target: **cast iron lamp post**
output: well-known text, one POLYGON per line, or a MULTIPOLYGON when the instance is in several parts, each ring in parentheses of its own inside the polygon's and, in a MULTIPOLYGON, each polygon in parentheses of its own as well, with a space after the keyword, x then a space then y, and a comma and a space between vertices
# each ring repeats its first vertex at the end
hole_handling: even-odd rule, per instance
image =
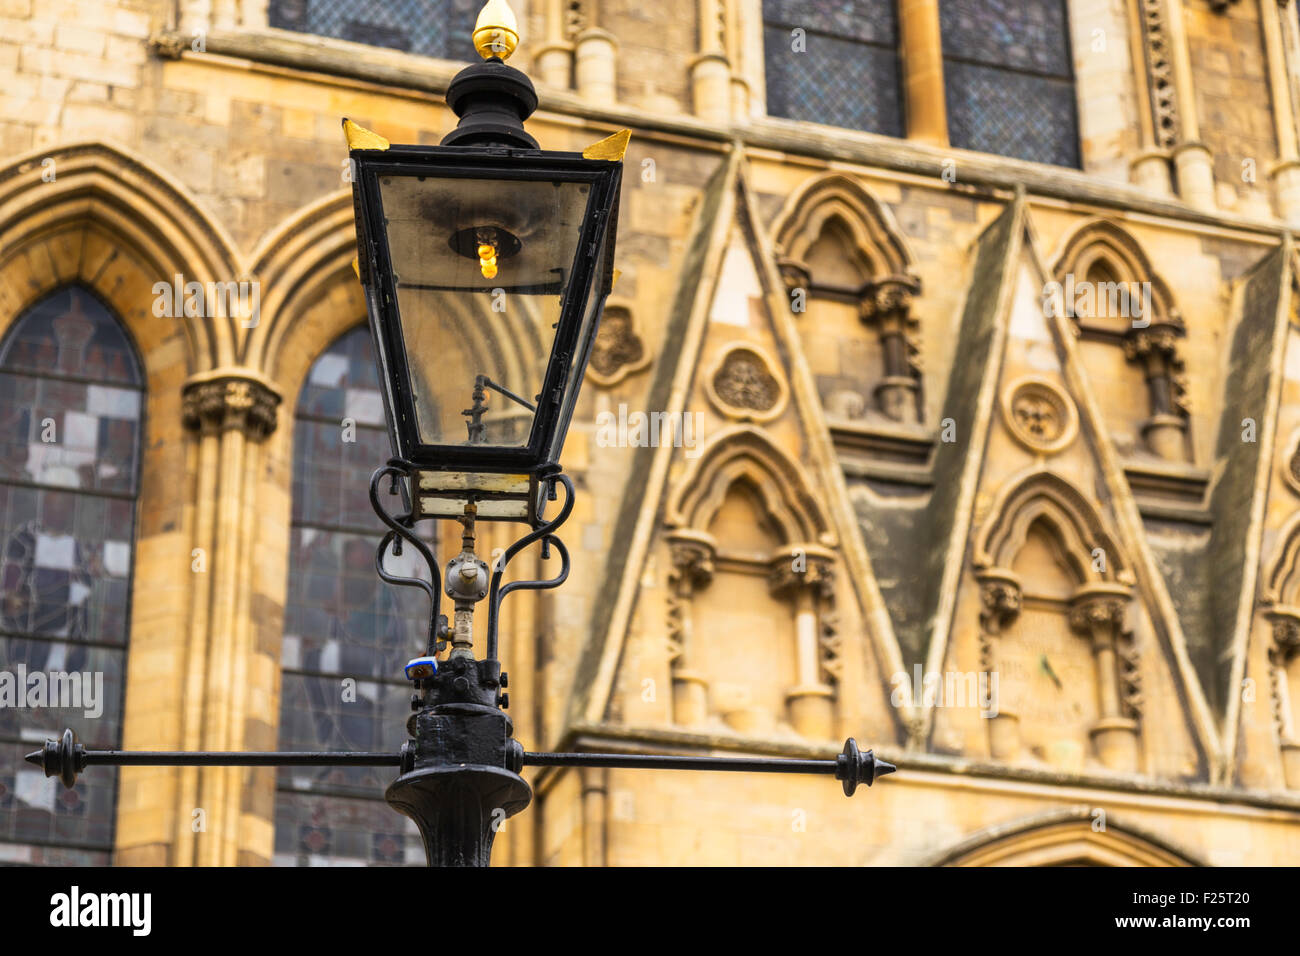
POLYGON ((839 778, 846 794, 895 769, 849 739, 838 758, 825 760, 528 752, 512 735, 506 682, 498 657, 499 604, 512 590, 557 588, 568 577, 570 556, 556 533, 574 507, 574 488, 558 461, 610 286, 626 130, 579 153, 542 151, 522 125, 538 104, 526 75, 504 63, 519 42, 515 20, 505 0, 490 0, 480 15, 472 39, 484 60, 458 73, 447 90, 446 101, 461 121, 438 147, 392 146, 380 136, 344 120, 352 164, 358 240, 357 272, 365 291, 394 457, 371 477, 370 502, 387 528, 376 555, 377 573, 388 583, 422 589, 432 602, 427 645, 404 669, 414 688, 407 740, 396 753, 214 753, 86 751, 70 730, 25 758, 70 787, 88 765, 394 766, 400 773, 385 793, 388 804, 418 824, 430 866, 486 866, 499 822, 527 807, 533 791, 519 773, 524 766, 577 766, 815 773, 839 778), (490 568, 474 551, 477 520, 519 521, 531 528, 490 568), (552 579, 501 582, 508 561, 534 542, 560 556, 560 571, 552 579), (461 522, 463 549, 443 570, 416 526, 425 519, 453 519, 461 522), (413 547, 428 565, 431 580, 391 574, 384 562, 406 546, 413 547), (487 599, 484 656, 475 656, 473 610, 487 599), (402 507, 393 514, 380 501, 384 484, 402 507), (441 612, 442 589, 455 605, 451 623, 441 612), (566 497, 552 517, 546 513, 559 485, 566 497))

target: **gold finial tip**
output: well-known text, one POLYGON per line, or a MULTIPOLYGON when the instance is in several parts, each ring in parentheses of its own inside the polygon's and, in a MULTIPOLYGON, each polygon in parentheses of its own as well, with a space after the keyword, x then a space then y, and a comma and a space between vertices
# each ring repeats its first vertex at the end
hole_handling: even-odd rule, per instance
POLYGON ((514 13, 506 0, 488 0, 479 14, 472 35, 475 48, 485 60, 495 56, 505 60, 515 51, 519 42, 518 23, 514 13))

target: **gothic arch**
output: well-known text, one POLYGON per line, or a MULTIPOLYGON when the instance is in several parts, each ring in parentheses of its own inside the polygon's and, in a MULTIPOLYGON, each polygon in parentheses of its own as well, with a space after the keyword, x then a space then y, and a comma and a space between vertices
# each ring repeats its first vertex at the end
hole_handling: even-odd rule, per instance
POLYGON ((685 476, 670 500, 666 520, 671 529, 706 529, 722 505, 727 494, 737 482, 743 482, 754 492, 767 520, 782 542, 788 545, 813 544, 832 548, 835 543, 834 533, 801 468, 772 443, 762 431, 751 426, 739 426, 722 432, 710 443, 685 476))
POLYGON ((1097 582, 1132 583, 1128 561, 1088 500, 1066 480, 1050 472, 1036 471, 1019 480, 1011 480, 999 495, 976 545, 975 562, 977 569, 1010 568, 1035 522, 1042 521, 1052 530, 1078 584, 1097 582), (1092 552, 1100 547, 1105 555, 1104 570, 1096 570, 1092 552))
POLYGON ((1281 543, 1263 581, 1260 596, 1261 602, 1267 604, 1284 604, 1290 606, 1300 605, 1300 514, 1296 514, 1289 519, 1279 536, 1281 543))
POLYGON ((160 322, 152 315, 153 284, 180 275, 187 281, 235 281, 243 274, 233 242, 221 226, 192 200, 174 179, 141 159, 111 145, 88 142, 32 153, 0 170, 0 327, 6 324, 33 302, 67 283, 81 282, 114 307, 137 340, 147 360, 150 352, 177 330, 184 338, 186 370, 191 375, 233 363, 237 333, 233 317, 198 321, 160 322))
POLYGON ((262 282, 263 321, 251 332, 245 350, 245 363, 279 379, 284 358, 295 369, 302 363, 302 370, 283 385, 286 398, 294 395, 315 355, 301 357, 299 327, 324 296, 330 298, 337 315, 327 328, 313 329, 309 341, 332 343, 365 314, 365 304, 358 278, 351 265, 357 254, 354 207, 351 190, 341 190, 321 198, 294 212, 264 236, 252 254, 253 271, 262 282))
POLYGON ((1056 279, 1063 283, 1067 275, 1074 275, 1076 282, 1085 279, 1099 266, 1107 269, 1119 282, 1132 283, 1150 282, 1151 287, 1152 308, 1154 315, 1150 317, 1151 324, 1170 323, 1181 327, 1182 321, 1167 283, 1157 274, 1137 240, 1126 230, 1114 222, 1103 219, 1094 219, 1079 226, 1068 238, 1053 270, 1056 279))
POLYGON ((1072 807, 1038 814, 1008 823, 998 824, 981 829, 930 861, 930 865, 968 867, 985 866, 1121 866, 1168 867, 1196 866, 1203 865, 1188 854, 1149 832, 1116 820, 1109 813, 1104 820, 1104 829, 1094 829, 1096 819, 1092 807, 1072 807))
POLYGON ((864 278, 911 275, 915 259, 891 212, 862 185, 846 175, 835 173, 815 177, 791 195, 773 225, 772 232, 779 257, 803 264, 809 250, 818 240, 829 221, 841 223, 852 239, 852 254, 864 272, 864 278))

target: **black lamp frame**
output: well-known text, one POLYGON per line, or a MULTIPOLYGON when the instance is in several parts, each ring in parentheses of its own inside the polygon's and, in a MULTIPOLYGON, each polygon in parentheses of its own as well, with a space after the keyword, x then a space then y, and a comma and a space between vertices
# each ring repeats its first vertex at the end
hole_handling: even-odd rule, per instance
MULTIPOLYGON (((592 296, 597 317, 612 284, 612 256, 605 254, 615 242, 622 162, 584 159, 580 153, 500 148, 395 146, 385 150, 351 150, 355 165, 359 242, 358 268, 370 292, 370 324, 380 368, 394 457, 410 463, 416 470, 541 475, 558 470, 558 456, 568 429, 598 323, 592 320, 584 341, 582 325, 592 296), (591 184, 580 239, 565 291, 527 445, 523 447, 429 444, 420 442, 387 233, 378 180, 384 175, 522 181, 559 181, 591 184)), ((493 288, 487 279, 484 292, 493 288)))

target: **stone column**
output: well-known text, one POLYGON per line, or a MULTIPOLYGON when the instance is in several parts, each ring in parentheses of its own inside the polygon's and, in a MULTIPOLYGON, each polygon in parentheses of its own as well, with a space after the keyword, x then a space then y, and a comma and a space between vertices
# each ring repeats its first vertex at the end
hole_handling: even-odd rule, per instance
POLYGON ((732 117, 732 71, 727 56, 727 17, 726 0, 697 0, 699 48, 697 56, 690 62, 690 71, 694 114, 707 122, 728 125, 732 117))
POLYGON ((943 147, 949 146, 944 87, 939 12, 939 0, 899 0, 898 11, 908 138, 943 147))
POLYGON ((268 9, 270 0, 240 0, 240 25, 248 29, 263 29, 268 27, 268 9))
POLYGON ((1295 714, 1291 697, 1287 670, 1288 666, 1300 653, 1300 608, 1278 607, 1270 609, 1269 616, 1272 621, 1272 643, 1268 650, 1273 718, 1278 737, 1285 784, 1288 789, 1300 789, 1300 736, 1297 736, 1295 714))
POLYGON ((544 11, 545 32, 543 41, 534 58, 536 76, 542 83, 562 89, 571 89, 573 81, 574 44, 568 40, 565 19, 564 0, 546 0, 544 11))
MULTIPOLYGON (((980 669, 990 683, 998 668, 998 647, 1006 630, 1018 617, 1022 602, 1022 589, 1018 576, 1006 569, 990 568, 977 573, 981 599, 980 626, 980 669)), ((1003 709, 1002 702, 997 701, 997 714, 989 719, 989 743, 991 756, 996 760, 1013 761, 1019 757, 1021 744, 1019 730, 1018 715, 1003 709)))
MULTIPOLYGON (((182 717, 183 750, 242 750, 253 652, 249 596, 258 513, 253 498, 260 459, 260 443, 274 431, 280 397, 273 388, 250 371, 225 369, 192 378, 183 389, 183 424, 198 435, 200 472, 196 508, 197 548, 203 549, 205 571, 196 574, 185 670, 186 707, 182 717)), ((179 865, 236 865, 240 848, 243 767, 181 768, 174 864, 179 865), (195 809, 202 809, 207 829, 196 834, 192 825, 195 809)), ((258 689, 274 694, 273 686, 258 689)))
POLYGON ((919 421, 919 402, 920 380, 917 359, 918 351, 912 338, 917 322, 910 314, 912 299, 920 290, 920 280, 912 276, 894 275, 867 283, 860 292, 860 317, 863 324, 876 330, 883 353, 883 378, 874 391, 874 399, 879 410, 893 420, 913 425, 919 421))
POLYGON ((600 105, 614 105, 617 100, 616 55, 616 41, 613 35, 598 28, 590 27, 577 36, 575 48, 575 81, 578 94, 585 100, 600 105))
POLYGON ((1140 701, 1136 654, 1130 633, 1125 631, 1124 624, 1131 593, 1129 587, 1105 582, 1091 582, 1078 588, 1070 601, 1069 622, 1071 629, 1090 640, 1094 655, 1099 717, 1090 732, 1095 751, 1102 764, 1111 769, 1135 772, 1138 768, 1138 720, 1140 701))
POLYGON ((229 29, 238 26, 240 22, 240 0, 212 0, 213 14, 213 21, 211 25, 216 28, 229 29))
POLYGON ((179 9, 179 30, 188 35, 197 30, 208 31, 214 26, 214 0, 180 0, 179 9))
POLYGON ((1142 152, 1133 158, 1130 164, 1130 179, 1146 193, 1156 196, 1168 197, 1173 195, 1173 188, 1170 165, 1170 156, 1167 150, 1151 148, 1142 152))
POLYGON ((1127 360, 1142 364, 1149 394, 1150 416, 1141 429, 1144 440, 1151 451, 1166 461, 1187 461, 1187 418, 1182 377, 1183 363, 1177 352, 1177 341, 1184 333, 1180 322, 1160 318, 1144 328, 1132 328, 1125 335, 1124 347, 1127 360))
POLYGON ((668 575, 669 597, 668 635, 673 692, 673 721, 678 724, 692 726, 704 723, 709 716, 708 682, 702 673, 694 669, 696 665, 693 626, 692 601, 696 592, 711 583, 717 546, 712 537, 706 533, 687 530, 677 530, 669 534, 672 567, 668 575))
POLYGON ((834 689, 827 679, 821 636, 824 613, 834 598, 834 553, 820 546, 808 544, 784 549, 772 559, 769 572, 769 585, 773 594, 793 602, 796 641, 795 652, 795 684, 785 693, 790 721, 796 732, 811 739, 828 740, 834 735, 834 689))
POLYGON ((607 867, 607 836, 608 768, 579 768, 582 791, 583 851, 583 865, 587 867, 607 867))
POLYGON ((1166 25, 1169 62, 1179 133, 1177 142, 1172 151, 1179 195, 1192 207, 1213 211, 1216 207, 1212 152, 1200 139, 1199 124, 1187 38, 1183 20, 1183 0, 1142 0, 1146 6, 1160 5, 1166 25))
POLYGON ((1300 224, 1300 151, 1298 147, 1291 87, 1278 0, 1259 0, 1260 20, 1265 46, 1275 132, 1278 144, 1278 160, 1270 170, 1270 177, 1273 181, 1277 213, 1280 218, 1293 225, 1300 224))

